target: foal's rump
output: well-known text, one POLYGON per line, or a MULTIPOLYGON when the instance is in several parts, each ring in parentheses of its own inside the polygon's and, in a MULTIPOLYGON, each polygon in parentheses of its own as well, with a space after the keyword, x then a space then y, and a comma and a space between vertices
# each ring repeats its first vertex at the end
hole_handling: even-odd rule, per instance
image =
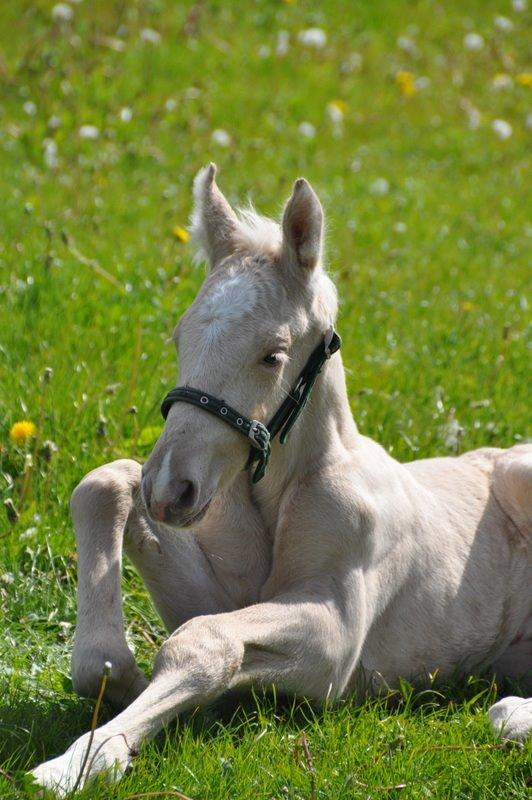
POLYGON ((524 444, 515 446, 501 453, 495 460, 492 478, 492 490, 498 502, 504 511, 512 521, 522 539, 522 545, 529 548, 532 543, 532 444, 524 444))

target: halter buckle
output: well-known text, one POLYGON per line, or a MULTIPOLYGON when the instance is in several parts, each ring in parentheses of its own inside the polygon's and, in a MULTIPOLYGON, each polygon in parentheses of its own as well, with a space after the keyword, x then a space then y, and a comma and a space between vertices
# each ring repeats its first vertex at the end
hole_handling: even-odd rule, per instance
POLYGON ((270 437, 269 431, 263 423, 258 420, 252 419, 248 433, 248 437, 251 441, 253 446, 257 449, 263 451, 265 450, 269 441, 270 437))

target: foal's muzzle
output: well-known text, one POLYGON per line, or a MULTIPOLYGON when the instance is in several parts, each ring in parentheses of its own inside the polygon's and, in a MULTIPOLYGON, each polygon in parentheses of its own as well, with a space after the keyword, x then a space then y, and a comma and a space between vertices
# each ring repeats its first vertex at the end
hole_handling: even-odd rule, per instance
MULTIPOLYGON (((142 478, 142 494, 147 512, 152 519, 158 522, 162 522, 176 527, 180 526, 184 527, 199 516, 199 513, 193 514, 199 495, 199 489, 192 480, 180 480, 172 484, 172 497, 167 500, 154 500, 151 481, 147 475, 142 478)), ((206 508, 200 510, 202 516, 206 508)))

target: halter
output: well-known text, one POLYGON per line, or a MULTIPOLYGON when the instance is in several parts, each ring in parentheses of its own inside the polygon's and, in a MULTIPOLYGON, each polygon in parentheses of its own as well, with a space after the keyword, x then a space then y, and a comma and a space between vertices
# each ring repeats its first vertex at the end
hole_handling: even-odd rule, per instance
POLYGON ((200 390, 184 386, 173 389, 167 394, 161 405, 162 416, 166 420, 171 406, 176 402, 185 402, 196 406, 212 414, 228 424, 251 440, 251 447, 245 470, 257 462, 251 481, 256 484, 264 475, 271 452, 271 443, 278 434, 281 445, 286 442, 288 435, 308 400, 316 380, 325 362, 340 348, 341 340, 332 327, 325 333, 323 339, 310 355, 294 386, 270 421, 267 426, 255 419, 249 419, 221 400, 200 390))

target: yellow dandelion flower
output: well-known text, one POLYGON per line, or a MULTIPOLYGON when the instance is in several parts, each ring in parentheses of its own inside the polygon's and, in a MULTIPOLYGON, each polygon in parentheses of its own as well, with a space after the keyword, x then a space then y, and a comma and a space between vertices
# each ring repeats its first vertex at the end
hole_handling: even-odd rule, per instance
POLYGON ((17 445, 25 445, 36 433, 36 427, 34 423, 28 420, 23 420, 13 424, 9 434, 13 443, 17 445))
POLYGON ((517 83, 525 87, 532 87, 532 73, 528 73, 520 73, 516 78, 517 83))
POLYGON ((405 70, 400 70, 395 75, 395 82, 404 97, 410 97, 416 94, 416 86, 414 74, 405 70))
POLYGON ((470 301, 465 301, 461 302, 460 307, 461 311, 467 313, 471 312, 474 308, 474 304, 470 301))
POLYGON ((172 228, 172 233, 175 238, 179 241, 185 243, 189 240, 190 236, 189 232, 184 228, 178 225, 177 225, 172 228))

